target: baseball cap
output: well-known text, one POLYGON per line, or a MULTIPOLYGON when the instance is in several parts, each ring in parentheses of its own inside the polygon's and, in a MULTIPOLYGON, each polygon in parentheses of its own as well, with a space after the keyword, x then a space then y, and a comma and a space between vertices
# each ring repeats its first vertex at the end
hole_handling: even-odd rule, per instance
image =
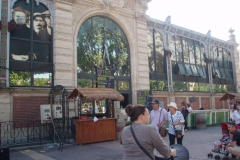
POLYGON ((154 103, 159 104, 159 101, 158 100, 154 100, 150 103, 154 103))

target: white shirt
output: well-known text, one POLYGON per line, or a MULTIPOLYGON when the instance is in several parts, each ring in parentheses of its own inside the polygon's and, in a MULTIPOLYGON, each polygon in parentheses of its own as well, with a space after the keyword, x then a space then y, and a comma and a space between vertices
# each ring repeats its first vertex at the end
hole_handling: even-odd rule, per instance
POLYGON ((174 126, 172 125, 172 121, 173 123, 180 122, 185 122, 184 118, 181 112, 179 111, 175 111, 177 112, 173 115, 172 116, 169 110, 168 114, 168 118, 169 126, 168 132, 173 135, 175 135, 175 130, 176 129, 177 130, 182 130, 182 135, 184 135, 184 128, 182 124, 180 125, 175 125, 175 128, 174 130, 174 126))
POLYGON ((157 125, 160 123, 161 124, 164 120, 168 120, 167 116, 168 112, 163 108, 158 107, 160 108, 157 110, 152 110, 150 113, 150 119, 151 125, 155 127, 157 131, 159 128, 157 125), (159 117, 160 115, 161 113, 161 117, 159 117))
MULTIPOLYGON (((240 118, 240 113, 239 115, 238 110, 235 110, 232 115, 232 120, 234 121, 234 119, 239 118, 240 118)), ((235 124, 240 124, 240 120, 238 120, 234 122, 237 123, 235 124)))

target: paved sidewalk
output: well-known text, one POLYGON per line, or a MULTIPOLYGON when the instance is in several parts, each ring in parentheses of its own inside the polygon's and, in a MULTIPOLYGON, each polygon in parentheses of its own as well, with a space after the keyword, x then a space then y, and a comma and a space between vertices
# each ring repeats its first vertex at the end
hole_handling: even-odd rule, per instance
MULTIPOLYGON (((54 146, 45 151, 44 146, 32 147, 24 148, 16 150, 17 149, 11 149, 10 156, 11 160, 121 160, 123 155, 122 146, 120 145, 118 140, 114 141, 110 141, 90 144, 86 144, 81 146, 74 144, 68 145, 70 144, 65 144, 63 148, 63 152, 59 152, 58 146, 54 146)), ((221 138, 222 134, 221 133, 221 125, 213 127, 208 127, 205 129, 198 130, 196 129, 192 129, 185 133, 183 141, 183 145, 189 150, 190 156, 190 160, 208 160, 207 154, 211 151, 213 147, 213 143, 217 140, 221 138)), ((168 136, 163 139, 168 143, 168 136)), ((219 155, 222 157, 224 155, 219 155)))

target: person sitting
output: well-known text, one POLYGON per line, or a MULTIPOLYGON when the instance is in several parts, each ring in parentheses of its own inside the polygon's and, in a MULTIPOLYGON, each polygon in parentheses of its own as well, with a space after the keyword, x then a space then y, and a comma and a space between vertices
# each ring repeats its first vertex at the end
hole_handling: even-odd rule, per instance
POLYGON ((233 155, 231 156, 233 157, 237 156, 240 157, 240 132, 238 129, 237 131, 236 124, 233 122, 227 122, 228 129, 231 134, 233 134, 232 142, 228 144, 227 143, 226 150, 233 155))
POLYGON ((149 159, 151 156, 151 159, 155 159, 153 151, 155 147, 156 149, 163 157, 168 158, 171 156, 176 156, 176 151, 175 149, 171 149, 167 144, 162 138, 154 127, 150 125, 148 125, 150 116, 149 117, 149 112, 147 108, 145 106, 139 105, 135 106, 131 105, 127 105, 129 106, 126 106, 125 111, 130 118, 131 121, 133 122, 132 125, 125 127, 122 132, 122 143, 124 151, 124 155, 123 160, 130 160, 134 159, 143 160, 149 159), (134 132, 137 140, 139 141, 138 145, 134 138, 133 134, 134 132), (143 147, 143 151, 139 146, 139 143, 142 147, 143 147), (133 132, 133 133, 131 132, 131 128, 133 132))
POLYGON ((227 145, 229 138, 229 134, 228 130, 223 130, 222 134, 223 134, 220 140, 219 140, 215 142, 214 143, 214 147, 212 151, 217 153, 221 152, 220 153, 225 151, 225 145, 227 145))

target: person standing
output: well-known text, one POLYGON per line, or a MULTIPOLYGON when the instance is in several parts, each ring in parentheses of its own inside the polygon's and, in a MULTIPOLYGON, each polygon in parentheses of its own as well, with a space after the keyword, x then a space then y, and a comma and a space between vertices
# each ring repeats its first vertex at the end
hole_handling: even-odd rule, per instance
POLYGON ((182 144, 182 142, 184 134, 184 129, 183 125, 185 121, 183 116, 181 112, 176 110, 178 109, 176 108, 178 108, 175 102, 172 102, 168 105, 169 109, 168 116, 169 128, 168 132, 170 145, 176 144, 175 143, 175 138, 177 138, 177 144, 183 145, 182 144), (176 130, 182 130, 182 135, 179 139, 179 137, 176 137, 176 130))
POLYGON ((185 121, 184 124, 184 131, 186 132, 188 130, 188 126, 187 119, 186 119, 189 113, 188 108, 187 110, 188 106, 188 105, 184 100, 181 104, 182 109, 181 112, 183 116, 185 121))
POLYGON ((141 160, 152 159, 156 159, 154 158, 154 154, 153 152, 154 148, 162 155, 166 158, 168 158, 171 156, 176 156, 176 151, 175 149, 171 149, 162 138, 153 126, 149 125, 148 126, 149 118, 149 113, 148 109, 144 106, 140 105, 132 106, 134 105, 129 105, 124 108, 126 113, 130 118, 131 123, 132 121, 132 125, 125 127, 122 132, 122 142, 124 153, 123 160, 132 160, 134 159, 141 160), (146 152, 147 153, 144 153, 135 140, 133 136, 134 133, 135 135, 137 140, 146 152), (131 131, 132 128, 132 133, 131 131))
POLYGON ((151 102, 153 109, 150 114, 150 122, 152 126, 156 128, 157 131, 159 131, 159 128, 164 127, 168 120, 168 115, 167 111, 163 108, 160 108, 159 106, 159 102, 158 100, 154 100, 151 102))

